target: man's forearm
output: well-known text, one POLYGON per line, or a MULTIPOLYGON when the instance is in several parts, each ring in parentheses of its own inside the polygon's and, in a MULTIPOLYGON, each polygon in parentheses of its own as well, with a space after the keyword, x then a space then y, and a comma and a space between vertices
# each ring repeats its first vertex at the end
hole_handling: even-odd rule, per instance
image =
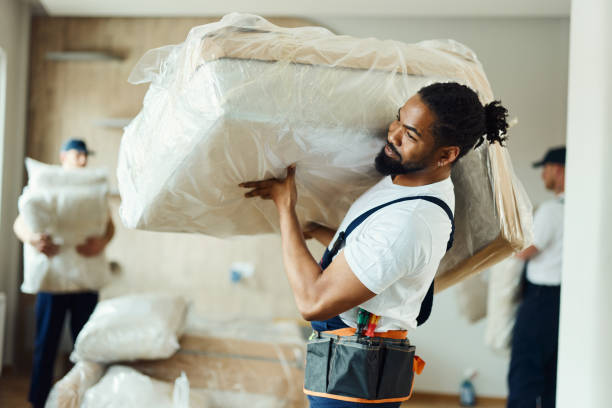
POLYGON ((297 306, 302 315, 307 315, 316 300, 315 290, 314 286, 321 273, 320 267, 309 251, 304 240, 297 216, 293 208, 279 209, 283 260, 290 285, 293 291, 297 306))
POLYGON ((536 247, 532 245, 524 250, 516 254, 515 256, 520 259, 524 261, 528 261, 537 255, 538 255, 539 251, 536 247))
POLYGON ((23 219, 23 218, 20 214, 14 222, 13 229, 15 234, 22 242, 26 243, 30 243, 33 239, 33 233, 28 227, 23 219))
POLYGON ((319 227, 309 234, 324 246, 328 247, 334 236, 336 232, 329 228, 323 226, 319 226, 319 227))
POLYGON ((114 235, 115 231, 114 222, 113 224, 112 218, 109 218, 109 220, 107 224, 107 228, 104 237, 106 243, 107 243, 111 241, 114 235))

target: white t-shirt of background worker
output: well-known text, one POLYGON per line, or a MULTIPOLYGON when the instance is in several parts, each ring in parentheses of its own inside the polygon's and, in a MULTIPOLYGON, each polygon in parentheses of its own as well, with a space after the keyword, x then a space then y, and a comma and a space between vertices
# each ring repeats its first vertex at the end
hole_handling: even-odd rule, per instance
MULTIPOLYGON (((381 317, 375 331, 402 330, 416 328, 416 319, 419 313, 421 304, 433 280, 441 259, 445 254, 451 231, 452 225, 447 213, 438 205, 419 199, 392 204, 377 211, 360 224, 348 237, 345 246, 339 253, 343 252, 348 264, 355 275, 367 288, 377 295, 359 306, 381 317)), ((454 213, 455 200, 453 184, 450 178, 430 185, 411 187, 395 185, 390 176, 384 178, 355 201, 347 213, 338 230, 343 232, 351 222, 367 210, 399 198, 414 196, 432 196, 443 200, 454 213)), ((348 326, 356 327, 357 307, 339 315, 348 326)), ((338 236, 338 231, 330 244, 330 249, 338 236)))
POLYGON ((527 278, 529 282, 539 285, 545 285, 549 286, 560 285, 561 281, 562 260, 563 248, 563 239, 564 199, 564 195, 560 195, 555 199, 542 203, 534 215, 534 245, 539 251, 527 264, 527 278))

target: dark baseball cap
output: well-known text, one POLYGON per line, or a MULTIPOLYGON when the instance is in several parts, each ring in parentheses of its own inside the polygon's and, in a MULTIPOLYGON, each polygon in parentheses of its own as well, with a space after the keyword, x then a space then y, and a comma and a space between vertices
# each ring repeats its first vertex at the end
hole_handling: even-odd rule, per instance
POLYGON ((69 139, 62 145, 61 152, 66 152, 70 150, 76 150, 80 152, 82 152, 88 155, 92 155, 94 152, 90 150, 87 149, 87 145, 86 144, 83 140, 79 139, 69 139))
POLYGON ((561 146, 563 147, 558 147, 549 149, 546 153, 544 157, 540 161, 533 163, 533 167, 539 167, 544 165, 548 163, 555 164, 565 165, 566 157, 566 146, 561 146))

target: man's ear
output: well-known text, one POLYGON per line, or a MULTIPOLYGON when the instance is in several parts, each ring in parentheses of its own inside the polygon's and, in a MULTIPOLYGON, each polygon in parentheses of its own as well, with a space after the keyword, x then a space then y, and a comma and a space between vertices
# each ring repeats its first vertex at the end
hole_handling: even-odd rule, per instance
POLYGON ((440 149, 440 154, 438 160, 443 166, 451 164, 456 161, 460 153, 460 148, 457 146, 445 146, 440 149))

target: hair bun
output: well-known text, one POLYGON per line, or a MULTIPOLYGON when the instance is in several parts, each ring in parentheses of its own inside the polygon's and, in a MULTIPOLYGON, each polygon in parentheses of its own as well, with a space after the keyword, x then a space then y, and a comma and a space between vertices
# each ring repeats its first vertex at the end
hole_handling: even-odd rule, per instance
POLYGON ((506 134, 508 127, 507 119, 508 113, 506 108, 502 106, 500 101, 494 101, 484 106, 485 120, 485 126, 486 132, 485 136, 489 143, 493 143, 498 142, 502 147, 507 138, 506 134))

